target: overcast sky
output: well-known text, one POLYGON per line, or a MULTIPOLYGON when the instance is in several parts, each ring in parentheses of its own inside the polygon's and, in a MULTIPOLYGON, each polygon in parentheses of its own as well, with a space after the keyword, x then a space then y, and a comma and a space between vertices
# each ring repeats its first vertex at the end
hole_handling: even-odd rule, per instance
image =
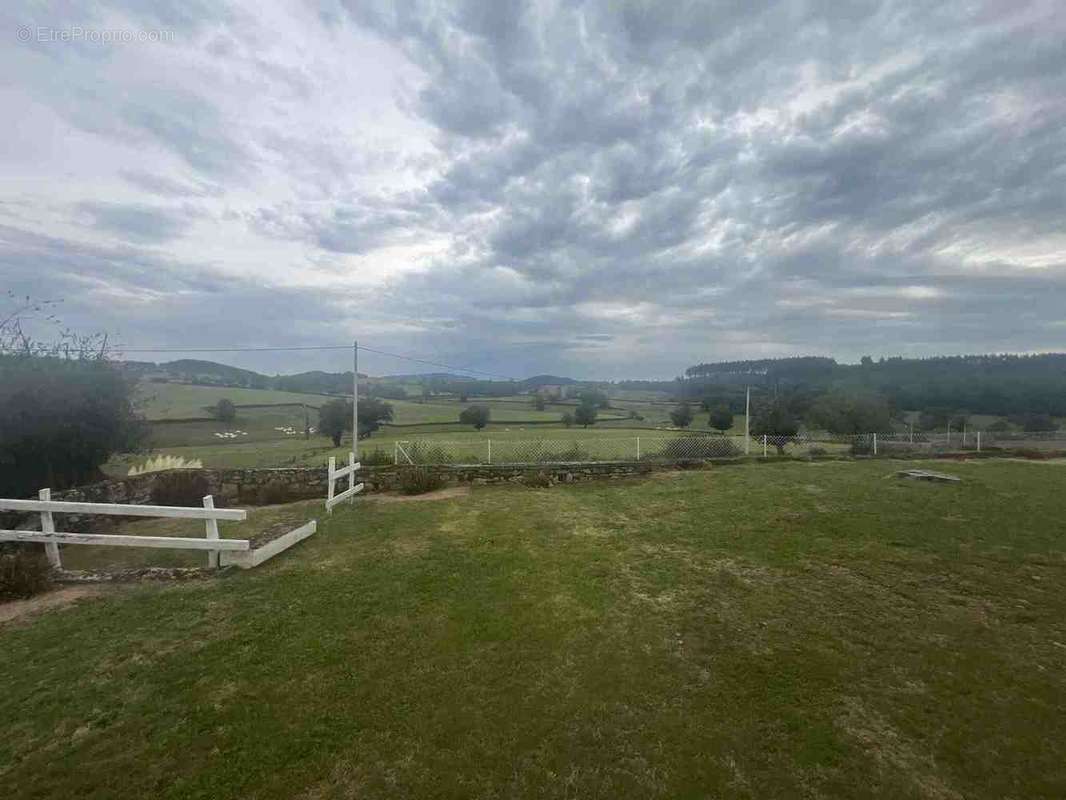
MULTIPOLYGON (((63 301, 62 319, 80 330, 104 330, 129 346, 298 345, 346 343, 356 336, 370 345, 517 376, 549 372, 592 378, 671 377, 697 361, 806 354, 837 356, 1066 350, 1066 2, 1051 0, 617 2, 227 2, 216 1, 8 2, 0 6, 0 105, 0 288, 63 301)), ((230 356, 219 360, 268 371, 346 368, 344 353, 230 356)), ((367 355, 362 363, 373 373, 419 371, 418 366, 367 355)))

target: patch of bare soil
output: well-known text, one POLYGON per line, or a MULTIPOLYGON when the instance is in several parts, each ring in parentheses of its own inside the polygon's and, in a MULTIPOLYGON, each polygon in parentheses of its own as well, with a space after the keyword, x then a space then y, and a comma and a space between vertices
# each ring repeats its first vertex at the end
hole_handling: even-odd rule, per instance
POLYGON ((471 489, 467 484, 415 495, 389 494, 374 494, 366 496, 367 500, 383 503, 394 503, 415 502, 450 499, 469 495, 471 489))
POLYGON ((82 599, 97 596, 103 593, 103 589, 98 586, 69 586, 50 591, 28 599, 12 601, 0 604, 0 624, 12 621, 31 618, 47 611, 68 606, 82 599))

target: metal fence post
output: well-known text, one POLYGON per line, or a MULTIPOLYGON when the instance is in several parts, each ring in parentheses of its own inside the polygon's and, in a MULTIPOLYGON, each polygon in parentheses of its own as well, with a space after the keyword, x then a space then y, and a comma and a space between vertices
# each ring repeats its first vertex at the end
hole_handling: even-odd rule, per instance
POLYGON ((487 439, 487 463, 492 464, 492 450, 491 439, 487 439))
MULTIPOLYGON (((61 569, 61 561, 58 544, 54 542, 45 544, 45 552, 50 565, 55 569, 61 569)), ((41 529, 43 533, 55 533, 54 520, 53 515, 51 511, 41 511, 41 529)), ((39 499, 43 501, 48 501, 51 499, 50 494, 50 488, 39 490, 39 499)))
POLYGON ((976 446, 977 452, 981 452, 981 431, 976 431, 976 446))
MULTIPOLYGON (((217 519, 205 519, 206 538, 210 540, 215 540, 219 539, 219 533, 217 519)), ((219 568, 219 550, 208 551, 208 568, 219 568)), ((214 510, 213 496, 209 495, 203 498, 203 505, 205 509, 214 510)))
POLYGON ((394 465, 399 465, 399 453, 398 440, 394 442, 394 465))
POLYGON ((875 457, 878 453, 877 438, 877 434, 873 432, 873 454, 875 457))
POLYGON ((763 436, 763 454, 764 458, 766 457, 768 453, 767 448, 767 436, 765 433, 763 436))
POLYGON ((640 444, 640 438, 639 435, 636 439, 636 461, 640 461, 641 457, 640 444))

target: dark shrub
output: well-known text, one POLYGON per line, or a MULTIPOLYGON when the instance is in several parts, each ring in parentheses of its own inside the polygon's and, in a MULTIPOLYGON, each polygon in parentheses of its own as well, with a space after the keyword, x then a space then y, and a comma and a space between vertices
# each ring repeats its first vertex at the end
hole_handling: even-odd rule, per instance
POLYGON ((870 441, 864 438, 854 440, 850 448, 850 455, 872 455, 872 445, 870 441))
POLYGON ((41 545, 17 546, 12 545, 0 549, 0 600, 12 600, 30 597, 46 590, 51 586, 51 568, 46 559, 41 545))
POLYGON ((380 448, 376 448, 369 453, 363 453, 359 460, 362 465, 369 466, 380 466, 392 464, 394 460, 394 455, 380 448))
POLYGON ((161 474, 156 478, 151 490, 151 499, 153 504, 160 505, 185 506, 201 506, 203 497, 210 494, 210 487, 206 476, 199 472, 191 471, 177 471, 161 474))
POLYGON ((717 458, 728 458, 738 456, 742 453, 732 439, 724 437, 682 437, 669 440, 663 446, 659 453, 649 453, 647 458, 675 461, 695 460, 717 458))
POLYGON ((399 484, 398 488, 401 492, 408 495, 422 494, 443 488, 445 481, 439 474, 421 467, 411 467, 400 471, 399 484))
POLYGON ((539 471, 534 473, 529 473, 523 476, 523 483, 527 486, 535 488, 547 488, 553 486, 555 482, 551 475, 544 471, 539 471))
POLYGON ((818 446, 811 446, 808 450, 808 454, 811 456, 824 456, 828 454, 828 452, 825 448, 818 446))

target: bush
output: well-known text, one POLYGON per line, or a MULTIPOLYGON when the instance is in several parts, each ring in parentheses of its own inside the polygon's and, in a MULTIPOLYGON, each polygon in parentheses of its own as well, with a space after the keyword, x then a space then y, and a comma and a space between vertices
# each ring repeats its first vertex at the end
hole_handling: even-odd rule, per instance
POLYGON ((421 467, 404 468, 400 473, 398 489, 406 495, 415 495, 435 491, 444 487, 445 483, 444 479, 437 473, 421 467))
POLYGON ((359 460, 362 465, 369 466, 380 466, 392 464, 394 460, 394 455, 380 448, 376 448, 369 453, 364 453, 359 460))
POLYGON ((813 446, 808 449, 808 454, 811 456, 824 456, 828 454, 828 452, 825 448, 818 446, 813 446))
POLYGON ((0 600, 11 600, 27 598, 47 590, 52 584, 51 569, 40 545, 31 546, 11 546, 0 550, 0 600))
POLYGON ((872 445, 870 441, 864 438, 854 440, 850 448, 850 455, 872 455, 872 445))
POLYGON ((174 472, 159 475, 151 488, 151 499, 153 504, 158 505, 187 506, 201 506, 203 497, 210 494, 210 487, 206 476, 198 472, 174 472))
POLYGON ((547 488, 553 486, 555 482, 551 475, 544 471, 539 471, 534 473, 529 473, 523 476, 523 484, 532 488, 547 488))
POLYGON ((471 425, 477 430, 481 430, 489 423, 491 415, 489 407, 484 405, 472 405, 460 412, 458 420, 460 424, 471 425))
POLYGON ((647 457, 653 459, 661 459, 680 462, 687 460, 698 460, 716 458, 729 458, 741 455, 741 450, 732 439, 724 437, 693 437, 671 439, 665 443, 659 453, 650 453, 647 457))
POLYGON ((231 422, 235 420, 237 415, 237 410, 235 404, 227 398, 222 398, 211 409, 212 415, 218 420, 224 422, 231 422))
POLYGON ((99 468, 115 453, 136 449, 145 431, 133 408, 134 390, 130 376, 108 361, 0 355, 0 497, 21 497, 48 485, 55 491, 99 479, 99 468))

